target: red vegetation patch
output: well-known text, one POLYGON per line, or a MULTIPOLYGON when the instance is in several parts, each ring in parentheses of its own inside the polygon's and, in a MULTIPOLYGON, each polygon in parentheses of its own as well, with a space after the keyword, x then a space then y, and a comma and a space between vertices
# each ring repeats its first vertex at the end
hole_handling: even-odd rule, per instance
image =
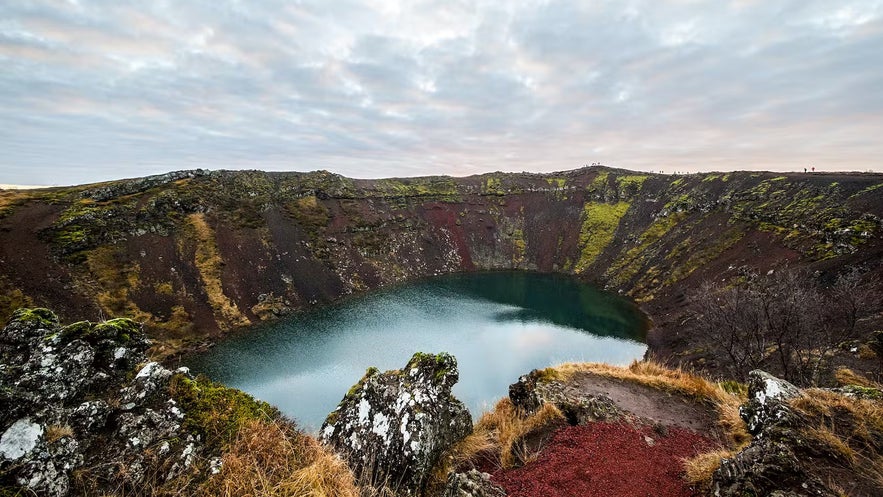
POLYGON ((650 427, 636 428, 625 424, 603 423, 592 423, 588 425, 568 427, 558 431, 534 462, 513 470, 500 470, 493 474, 493 481, 502 486, 510 497, 533 497, 540 496, 555 497, 574 496, 637 497, 642 496, 665 497, 690 497, 693 493, 682 478, 683 471, 682 460, 714 448, 717 444, 694 432, 678 428, 668 428, 664 436, 657 433, 650 427))

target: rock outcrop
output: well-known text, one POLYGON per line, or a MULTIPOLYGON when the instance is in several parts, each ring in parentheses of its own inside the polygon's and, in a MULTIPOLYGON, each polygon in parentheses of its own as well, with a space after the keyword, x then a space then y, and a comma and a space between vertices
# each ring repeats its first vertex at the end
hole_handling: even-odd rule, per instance
POLYGON ((321 439, 344 456, 360 481, 365 481, 377 486, 389 486, 404 494, 420 494, 426 486, 430 471, 444 450, 470 433, 472 429, 471 417, 465 406, 451 394, 451 389, 458 379, 456 359, 448 354, 442 353, 437 355, 416 353, 403 369, 381 373, 373 368, 356 384, 326 420, 321 430, 321 439))
POLYGON ((0 487, 26 489, 28 494, 59 496, 111 488, 126 489, 170 480, 189 469, 203 448, 199 438, 181 428, 185 415, 169 393, 169 383, 174 374, 187 375, 185 369, 173 372, 154 362, 145 363, 148 344, 139 325, 129 319, 117 319, 101 323, 80 322, 62 327, 53 313, 45 309, 20 309, 0 333, 0 487), (89 471, 79 471, 82 477, 75 486, 72 475, 83 467, 89 471))
POLYGON ((565 383, 551 379, 542 380, 543 370, 533 370, 529 374, 520 376, 516 383, 509 385, 509 397, 513 405, 522 412, 530 414, 535 412, 545 404, 551 404, 560 410, 570 425, 579 425, 595 421, 609 421, 622 418, 625 414, 611 399, 603 395, 587 395, 569 388, 565 383))
POLYGON ((754 438, 750 444, 732 458, 723 460, 713 477, 714 495, 718 497, 734 497, 746 495, 819 496, 832 497, 836 495, 815 476, 804 468, 796 452, 806 443, 799 430, 802 421, 788 405, 788 401, 804 394, 793 384, 756 369, 749 374, 749 401, 740 408, 740 414, 754 438))

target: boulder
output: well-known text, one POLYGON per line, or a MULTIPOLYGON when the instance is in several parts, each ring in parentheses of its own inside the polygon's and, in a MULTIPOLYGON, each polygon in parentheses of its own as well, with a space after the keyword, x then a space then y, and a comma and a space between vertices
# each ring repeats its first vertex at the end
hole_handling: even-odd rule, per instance
POLYGON ((62 328, 53 313, 44 309, 20 309, 0 332, 0 488, 20 488, 22 494, 61 496, 84 491, 83 484, 97 494, 152 485, 148 478, 169 479, 187 469, 200 452, 202 444, 182 427, 185 415, 171 396, 170 381, 174 373, 189 376, 186 370, 172 372, 153 361, 135 370, 136 364, 145 363, 148 344, 139 324, 127 319, 115 319, 100 323, 80 322, 62 328), (72 474, 87 467, 90 480, 74 487, 72 474))
POLYGON ((749 432, 756 437, 762 438, 765 433, 780 428, 786 428, 795 422, 787 401, 802 395, 801 391, 797 387, 790 383, 760 370, 754 370, 749 373, 748 384, 748 402, 740 408, 740 415, 746 423, 749 432))
POLYGON ((545 404, 549 403, 558 408, 570 425, 582 425, 596 421, 608 421, 620 419, 626 414, 608 397, 604 395, 590 395, 571 389, 564 383, 551 379, 543 379, 543 370, 534 370, 527 375, 520 376, 517 382, 509 386, 509 398, 515 408, 525 414, 531 414, 537 411, 545 404))
POLYGON ((472 431, 471 417, 465 406, 451 394, 451 389, 458 379, 456 359, 445 352, 437 355, 416 353, 403 369, 381 373, 374 368, 369 369, 361 380, 353 387, 323 424, 320 435, 323 442, 332 447, 346 459, 360 481, 366 481, 377 487, 388 486, 403 494, 418 495, 424 491, 431 470, 443 452, 472 431))
POLYGON ((444 490, 443 497, 505 497, 506 493, 504 489, 492 482, 488 473, 483 473, 473 469, 463 473, 450 473, 444 490))
POLYGON ((748 495, 816 496, 821 497, 835 497, 833 493, 826 488, 818 479, 805 471, 795 454, 787 444, 765 439, 755 441, 732 458, 723 460, 720 467, 713 473, 713 494, 717 497, 740 497, 748 495))
POLYGON ((804 467, 801 461, 805 442, 799 432, 800 418, 789 408, 788 401, 803 395, 800 389, 788 382, 760 370, 749 372, 748 387, 748 400, 740 409, 740 413, 754 439, 748 446, 733 457, 722 461, 720 466, 713 474, 714 495, 718 497, 740 497, 745 495, 812 496, 828 497, 835 495, 815 476, 804 467))

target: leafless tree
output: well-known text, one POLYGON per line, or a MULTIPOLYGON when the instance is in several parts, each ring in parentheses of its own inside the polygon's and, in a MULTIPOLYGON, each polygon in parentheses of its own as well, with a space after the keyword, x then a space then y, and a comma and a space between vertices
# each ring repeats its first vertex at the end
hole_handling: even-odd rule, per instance
POLYGON ((704 337, 705 347, 732 376, 743 379, 751 369, 765 368, 799 384, 817 384, 834 350, 846 341, 859 338, 861 318, 880 311, 881 290, 879 282, 854 271, 843 274, 826 288, 807 273, 790 268, 765 274, 749 273, 739 283, 706 283, 691 298, 691 307, 695 318, 692 322, 699 336, 704 337))

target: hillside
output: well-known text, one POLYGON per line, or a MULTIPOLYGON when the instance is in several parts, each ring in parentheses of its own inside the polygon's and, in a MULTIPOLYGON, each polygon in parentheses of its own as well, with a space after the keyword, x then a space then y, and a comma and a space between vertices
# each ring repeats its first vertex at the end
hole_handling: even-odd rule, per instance
POLYGON ((183 171, 153 177, 66 188, 0 192, 0 322, 20 306, 52 306, 63 319, 129 317, 145 323, 148 334, 158 341, 153 354, 159 358, 196 346, 227 331, 377 287, 449 272, 511 268, 572 274, 627 295, 641 304, 656 324, 649 337, 651 349, 662 356, 689 351, 689 342, 675 332, 685 295, 704 280, 738 278, 747 267, 762 271, 788 263, 829 274, 844 266, 865 265, 876 271, 883 269, 883 174, 785 174, 742 172, 670 176, 595 167, 551 174, 495 173, 463 178, 435 177, 357 181, 327 172, 293 173, 183 171))

